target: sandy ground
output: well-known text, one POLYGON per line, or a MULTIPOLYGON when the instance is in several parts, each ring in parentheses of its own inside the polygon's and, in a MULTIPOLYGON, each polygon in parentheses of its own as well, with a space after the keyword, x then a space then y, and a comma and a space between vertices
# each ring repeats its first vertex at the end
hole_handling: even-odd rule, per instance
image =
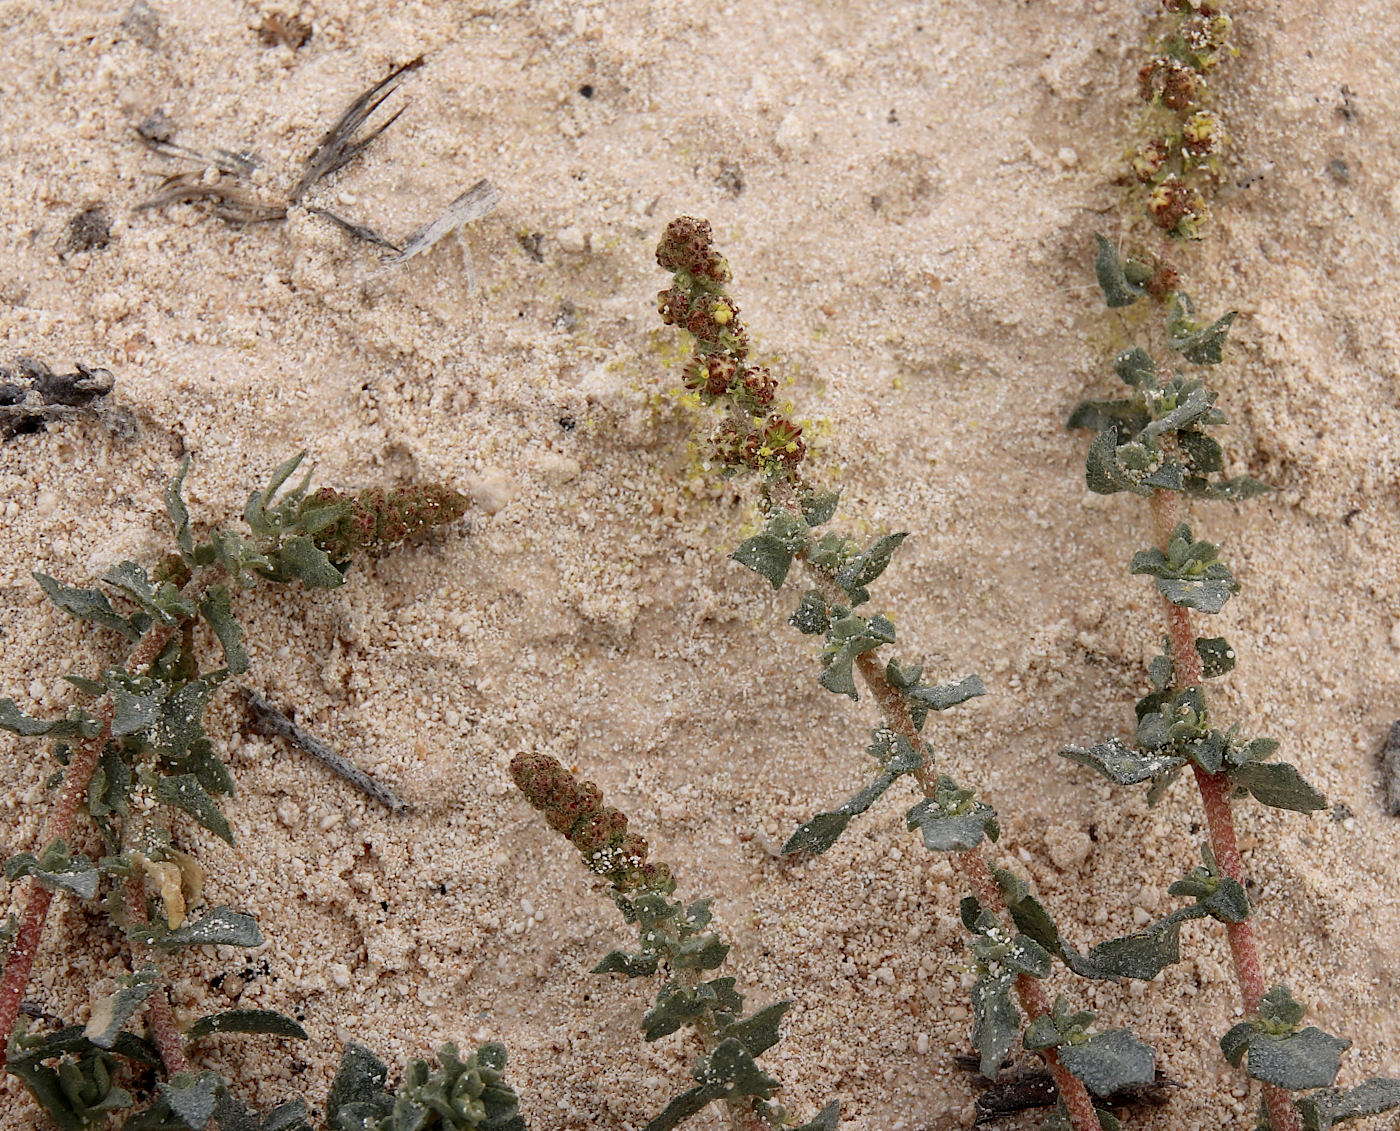
MULTIPOLYGON (((875 602, 898 617, 904 656, 949 679, 980 671, 992 693, 933 725, 945 770, 978 784, 1002 814, 1005 849, 1079 945, 1133 930, 1195 859, 1196 799, 1182 786, 1158 809, 1055 757, 1063 745, 1125 733, 1159 631, 1151 588, 1124 568, 1149 535, 1145 507, 1083 489, 1084 438, 1061 428, 1076 400, 1114 387, 1106 360, 1128 339, 1089 286, 1092 236, 1126 213, 1113 179, 1131 136, 1131 95, 1154 4, 675 3, 305 3, 306 45, 264 45, 255 29, 276 4, 160 0, 157 21, 123 21, 124 3, 6 1, 2 12, 0 357, 107 366, 118 383, 104 411, 0 446, 1 691, 35 713, 70 701, 62 673, 95 671, 115 653, 40 601, 31 568, 78 584, 124 556, 148 561, 168 544, 160 494, 184 451, 196 456, 187 491, 197 516, 231 518, 271 466, 302 447, 336 487, 448 477, 480 503, 460 526, 362 569, 334 594, 252 592, 243 603, 258 687, 414 801, 412 816, 390 818, 281 742, 253 735, 232 695, 210 720, 237 776, 236 850, 181 827, 210 869, 210 897, 256 913, 269 940, 258 953, 189 956, 176 966, 173 996, 183 1017, 242 1005, 304 1016, 304 1046, 226 1037, 207 1056, 266 1104, 300 1091, 319 1104, 344 1039, 362 1040, 395 1065, 444 1041, 504 1040, 532 1128, 637 1128, 685 1085, 692 1048, 679 1035, 645 1046, 637 1028, 654 988, 586 973, 629 934, 604 894, 507 784, 505 762, 518 749, 551 751, 597 781, 677 869, 685 896, 711 894, 750 1004, 792 998, 786 1039, 764 1059, 797 1113, 840 1098, 845 1126, 876 1131, 967 1127, 973 1090, 950 1057, 967 1049, 966 960, 951 871, 903 832, 901 798, 876 807, 826 858, 780 868, 765 848, 860 784, 871 710, 819 690, 811 647, 782 621, 794 600, 724 558, 751 518, 737 492, 692 477, 671 335, 655 322, 653 245, 667 218, 685 211, 711 218, 758 346, 822 436, 821 457, 857 532, 912 531, 875 602), (230 227, 195 205, 133 212, 180 163, 148 152, 131 127, 161 108, 185 145, 256 153, 258 191, 286 194, 315 140, 355 94, 419 53, 427 60, 390 101, 405 113, 357 162, 306 198, 400 239, 481 176, 501 187, 503 205, 466 234, 397 269, 301 207, 282 224, 230 227), (108 247, 67 252, 70 218, 96 205, 112 220, 108 247)), ((1218 694, 1221 716, 1275 737, 1336 807, 1310 818, 1247 806, 1240 811, 1271 980, 1286 980, 1327 1030, 1354 1040, 1340 1082, 1400 1071, 1399 822, 1384 815, 1376 753, 1400 706, 1400 320, 1396 319, 1400 20, 1385 0, 1346 5, 1236 3, 1241 55, 1224 78, 1221 104, 1236 143, 1208 239, 1177 258, 1207 311, 1241 310, 1222 384, 1235 465, 1280 487, 1267 501, 1196 510, 1247 587, 1217 620, 1242 658, 1218 694)), ((1130 1124, 1144 1129, 1246 1127, 1252 1100, 1213 1046, 1238 1012, 1220 931, 1195 926, 1161 986, 1063 985, 1108 1024, 1132 1023, 1186 1088, 1130 1124)), ((89 921, 69 905, 53 920, 31 997, 72 1018, 126 969, 115 948, 67 949, 89 921)), ((4 736, 5 853, 34 847, 50 763, 4 736)), ((36 1112, 8 1080, 0 1127, 33 1127, 36 1112)))

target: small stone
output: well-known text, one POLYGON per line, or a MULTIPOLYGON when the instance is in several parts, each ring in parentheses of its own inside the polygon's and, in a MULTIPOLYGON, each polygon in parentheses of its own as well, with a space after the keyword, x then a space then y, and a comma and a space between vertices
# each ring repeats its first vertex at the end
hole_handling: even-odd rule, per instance
POLYGON ((518 492, 518 488, 513 479, 503 470, 496 468, 486 468, 468 487, 467 493, 476 505, 488 515, 496 515, 514 499, 518 492))
POLYGON ((1057 158, 1060 164, 1065 168, 1073 168, 1079 163, 1079 156, 1076 150, 1070 147, 1066 146, 1060 148, 1057 153, 1057 158))
POLYGON ((589 244, 589 235, 578 227, 572 225, 556 233, 555 240, 562 250, 568 253, 575 254, 581 253, 586 250, 589 244))

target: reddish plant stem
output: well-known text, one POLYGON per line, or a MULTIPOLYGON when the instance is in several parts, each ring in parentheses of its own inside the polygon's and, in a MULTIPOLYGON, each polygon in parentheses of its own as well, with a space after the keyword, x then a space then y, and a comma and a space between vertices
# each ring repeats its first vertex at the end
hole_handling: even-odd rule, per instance
MULTIPOLYGON (((189 1069, 189 1063, 184 1053, 183 1040, 175 1023, 164 977, 146 1000, 145 1009, 150 1035, 162 1058, 167 1074, 172 1075, 189 1069)), ((149 925, 142 875, 133 875, 128 877, 124 885, 124 900, 129 926, 149 925)), ((136 943, 133 966, 151 952, 152 948, 136 943)), ((157 956, 151 954, 159 971, 162 965, 157 956)))
MULTIPOLYGON (((54 893, 31 878, 15 941, 0 981, 0 1066, 6 1062, 9 1043, 23 1000, 54 893)), ((88 787, 111 733, 114 704, 110 693, 98 700, 93 714, 102 726, 97 737, 81 742, 72 752, 57 799, 47 821, 41 845, 61 839, 70 849, 77 816, 87 797, 88 787)), ((174 636, 178 627, 158 624, 151 627, 128 656, 125 669, 135 674, 151 664, 174 636)), ((212 569, 191 580, 181 592, 185 597, 198 596, 216 577, 212 569)))
MULTIPOLYGON (((1202 801, 1213 852, 1223 873, 1243 886, 1245 875, 1233 818, 1231 799, 1232 790, 1227 773, 1210 773, 1193 764, 1193 772, 1202 801)), ((1252 921, 1224 924, 1246 1015, 1256 1014, 1266 991, 1252 921)), ((1192 687, 1203 687, 1204 676, 1189 610, 1163 598, 1174 669, 1174 690, 1178 693, 1192 687)), ((1272 1131, 1301 1131, 1301 1119, 1288 1091, 1275 1085, 1263 1083, 1263 1095, 1272 1131)), ((1178 520, 1178 501, 1174 493, 1158 490, 1152 496, 1152 507, 1159 543, 1164 549, 1178 520)))
MULTIPOLYGON (((936 788, 932 758, 908 711, 904 698, 886 679, 883 669, 873 653, 861 653, 855 663, 864 684, 879 708, 886 726, 905 738, 923 758, 923 766, 914 774, 926 796, 932 796, 936 788)), ((1099 1131, 1100 1123, 1092 1101, 1082 1081, 1063 1066, 1054 1049, 1041 1051, 1054 1079, 1074 1131, 1099 1131)), ((980 849, 949 853, 954 870, 963 877, 981 905, 1005 920, 1010 918, 1003 894, 980 849)), ((1015 986, 1024 1012, 1031 1022, 1050 1013, 1051 1008, 1037 979, 1022 973, 1016 977, 1015 986)))

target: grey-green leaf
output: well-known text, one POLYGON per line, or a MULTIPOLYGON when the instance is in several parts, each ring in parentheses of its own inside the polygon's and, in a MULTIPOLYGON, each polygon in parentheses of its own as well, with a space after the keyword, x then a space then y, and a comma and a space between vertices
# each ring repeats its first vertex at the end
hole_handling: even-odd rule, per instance
POLYGON ((999 834, 995 810, 981 801, 972 802, 970 811, 959 813, 948 813, 931 798, 924 798, 906 813, 907 828, 920 829, 925 847, 932 851, 964 851, 974 849, 985 837, 995 841, 999 834))
POLYGON ((299 579, 307 588, 337 588, 343 584, 344 576, 334 565, 325 551, 317 547, 310 536, 298 535, 283 542, 274 555, 278 564, 278 577, 299 579))
POLYGON ((1159 921, 1143 932, 1105 941, 1095 946, 1087 956, 1088 963, 1097 971, 1144 981, 1150 980, 1168 966, 1180 961, 1179 933, 1180 923, 1169 918, 1159 921))
POLYGON ((1238 583, 1222 580, 1193 580, 1173 578, 1157 578, 1156 583, 1161 593, 1174 604, 1180 607, 1195 609, 1208 614, 1217 614, 1239 588, 1238 583))
POLYGON ((97 590, 71 588, 42 573, 33 572, 32 575, 50 600, 61 609, 79 619, 86 620, 116 631, 130 641, 138 640, 141 634, 138 629, 125 618, 116 613, 105 594, 97 590))
POLYGON ((1126 278, 1122 261, 1113 244, 1100 234, 1096 234, 1097 253, 1095 259, 1095 274, 1104 295, 1106 305, 1113 308, 1131 305, 1146 293, 1144 286, 1131 283, 1126 278))
POLYGON ((197 775, 191 773, 165 777, 143 771, 142 780, 161 802, 189 813, 200 824, 231 845, 235 842, 232 831, 217 803, 204 788, 197 775))
POLYGON ((252 917, 223 906, 216 906, 197 919, 175 930, 164 932, 154 930, 136 929, 131 933, 146 943, 169 951, 191 946, 222 945, 253 947, 260 945, 264 940, 256 921, 252 917))
POLYGON ((994 1079, 1003 1059, 1015 1040, 1019 1029, 1020 1015, 1009 994, 1012 978, 1008 975, 983 975, 973 987, 972 996, 974 1011, 973 1040, 980 1057, 979 1071, 989 1079, 994 1079))
POLYGON ((264 1034, 289 1038, 308 1039, 308 1034, 296 1020, 274 1011, 257 1009, 242 1009, 226 1011, 201 1017, 189 1029, 187 1036, 192 1039, 209 1035, 235 1032, 242 1033, 264 1034))
POLYGON ((1158 383, 1155 363, 1150 354, 1140 346, 1118 353, 1114 361, 1115 372, 1125 384, 1138 388, 1155 388, 1158 383))
POLYGON ((1247 1072, 1252 1077, 1293 1091, 1331 1086, 1339 1069, 1341 1053, 1352 1045, 1349 1040, 1332 1037, 1316 1027, 1309 1027, 1291 1036, 1278 1038, 1257 1032, 1248 1042, 1247 1072))
POLYGON ((817 855, 824 853, 837 841, 852 819, 853 814, 839 811, 819 813, 794 831, 782 848, 782 854, 806 853, 817 855))
POLYGON ((99 881, 99 872, 90 859, 82 853, 68 856, 61 841, 50 842, 39 858, 29 853, 20 853, 9 859, 5 866, 5 877, 11 881, 29 875, 43 886, 52 890, 65 890, 83 899, 91 899, 96 895, 99 881))
POLYGON ((744 541, 731 555, 733 559, 767 579, 775 590, 780 589, 786 578, 795 554, 794 550, 778 538, 766 533, 762 533, 744 541))
POLYGON ((1295 767, 1287 763, 1250 762, 1228 771, 1232 784, 1246 789, 1262 804, 1292 811, 1309 812, 1328 808, 1326 797, 1304 780, 1295 767))
POLYGON ((99 1048, 110 1050, 127 1022, 144 1003, 157 986, 157 969, 154 964, 148 963, 121 980, 123 984, 115 993, 95 1003, 83 1032, 84 1036, 99 1048))
POLYGON ((194 554, 194 545, 189 512, 182 496, 183 484, 191 465, 192 457, 188 455, 183 461, 177 474, 168 484, 165 495, 166 508, 174 529, 175 540, 182 556, 187 563, 192 562, 194 554))
POLYGON ((764 1008, 746 1019, 733 1023, 726 1028, 720 1036, 739 1040, 752 1055, 757 1057, 777 1043, 780 1039, 779 1024, 792 1002, 781 1001, 764 1008))
POLYGON ((1093 768, 1116 783, 1122 785, 1134 784, 1160 776, 1185 763, 1186 758, 1170 755, 1143 753, 1128 746, 1116 738, 1112 738, 1086 749, 1071 747, 1060 751, 1060 755, 1070 760, 1093 768))
POLYGON ((932 686, 919 686, 909 692, 909 698, 933 710, 942 711, 972 699, 986 694, 986 689, 980 677, 976 675, 970 675, 957 683, 932 686))
POLYGON ((1122 1088, 1152 1082, 1155 1077, 1155 1053, 1151 1046, 1138 1039, 1128 1029, 1116 1029, 1093 1035, 1085 1043, 1061 1045, 1058 1051, 1059 1057, 1067 1069, 1081 1080, 1097 1096, 1106 1097, 1122 1088))
POLYGON ((199 604, 201 613, 214 632, 224 652, 225 662, 230 675, 241 675, 249 670, 250 662, 243 644, 244 636, 242 627, 233 616, 229 592, 225 586, 211 586, 199 604))
POLYGON ((655 975, 661 957, 659 953, 634 954, 615 949, 607 955, 590 971, 595 974, 618 973, 630 978, 650 976, 655 975))
POLYGON ((1304 1118, 1304 1131, 1327 1131, 1338 1123, 1355 1118, 1379 1114, 1400 1107, 1400 1078, 1377 1077, 1344 1091, 1334 1089, 1312 1094, 1299 1100, 1298 1107, 1304 1118))
POLYGON ((183 1073, 176 1076, 169 1082, 158 1082, 157 1086, 171 1111, 195 1131, 201 1131, 213 1115, 222 1081, 216 1073, 206 1070, 193 1077, 183 1073))
POLYGON ((811 1121, 793 1129, 793 1131, 835 1131, 839 1123, 840 1106, 839 1101, 832 1101, 811 1121))
POLYGON ((831 520, 837 508, 840 497, 839 490, 806 495, 801 498, 799 504, 804 521, 809 528, 823 525, 831 520))

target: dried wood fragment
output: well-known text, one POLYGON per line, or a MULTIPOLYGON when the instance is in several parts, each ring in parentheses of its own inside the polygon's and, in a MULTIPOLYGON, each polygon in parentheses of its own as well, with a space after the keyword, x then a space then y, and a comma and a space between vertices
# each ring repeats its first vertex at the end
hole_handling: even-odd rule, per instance
POLYGON ((284 737, 323 763, 335 773, 395 813, 406 812, 411 806, 389 788, 372 778, 363 770, 339 754, 291 720, 249 688, 239 688, 246 701, 253 726, 263 733, 284 737))
POLYGON ((296 203, 318 181, 342 168, 395 121, 402 112, 402 107, 377 127, 358 139, 354 136, 369 117, 392 94, 405 74, 421 66, 425 60, 420 56, 398 68, 356 99, 322 138, 307 160, 302 176, 289 197, 289 203, 296 203))
POLYGON ((399 265, 424 252, 468 223, 483 217, 495 209, 501 198, 499 190, 487 180, 482 179, 450 203, 441 215, 416 231, 406 242, 401 252, 387 257, 382 261, 388 265, 399 265))

